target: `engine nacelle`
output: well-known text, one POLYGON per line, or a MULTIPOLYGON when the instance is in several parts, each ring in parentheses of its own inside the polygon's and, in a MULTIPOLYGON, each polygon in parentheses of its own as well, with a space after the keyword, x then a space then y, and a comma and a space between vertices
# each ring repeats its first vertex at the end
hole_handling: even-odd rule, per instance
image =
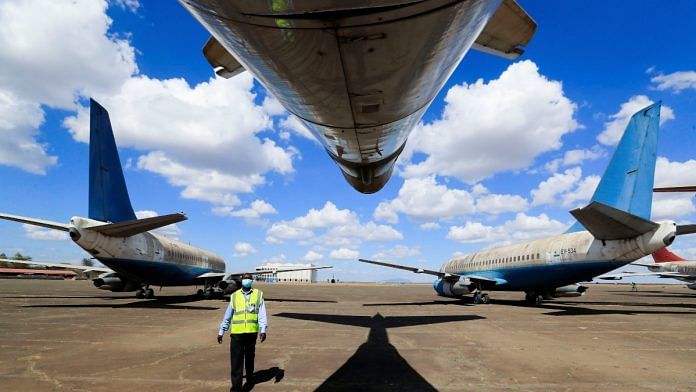
POLYGON ((696 283, 689 283, 685 285, 688 286, 686 287, 692 290, 696 290, 696 283))
POLYGON ((114 292, 125 292, 134 291, 138 290, 141 286, 139 283, 129 280, 123 279, 115 273, 107 273, 101 275, 97 278, 93 280, 94 286, 102 290, 108 290, 114 292))
POLYGON ((552 296, 557 298, 558 297, 578 297, 584 295, 588 288, 588 287, 580 285, 575 284, 573 285, 569 285, 557 288, 553 291, 552 296))
POLYGON ((437 279, 434 283, 434 288, 438 295, 446 297, 452 297, 459 298, 472 292, 473 290, 471 283, 468 279, 462 279, 455 281, 450 281, 441 279, 437 279))
POLYGON ((220 290, 224 293, 226 294, 230 294, 240 288, 241 286, 240 282, 239 282, 235 280, 221 280, 217 285, 220 290))

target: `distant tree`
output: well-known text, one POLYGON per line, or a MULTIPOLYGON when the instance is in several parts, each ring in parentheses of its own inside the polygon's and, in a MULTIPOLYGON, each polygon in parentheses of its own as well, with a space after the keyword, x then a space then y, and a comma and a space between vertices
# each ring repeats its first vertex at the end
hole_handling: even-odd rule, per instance
POLYGON ((0 253, 0 258, 3 259, 7 259, 7 257, 5 253, 0 253))
POLYGON ((82 264, 83 266, 92 267, 94 266, 94 262, 91 259, 87 258, 83 258, 82 260, 82 264))
POLYGON ((16 252, 12 259, 17 260, 24 261, 28 261, 32 260, 32 257, 22 255, 20 252, 16 252))

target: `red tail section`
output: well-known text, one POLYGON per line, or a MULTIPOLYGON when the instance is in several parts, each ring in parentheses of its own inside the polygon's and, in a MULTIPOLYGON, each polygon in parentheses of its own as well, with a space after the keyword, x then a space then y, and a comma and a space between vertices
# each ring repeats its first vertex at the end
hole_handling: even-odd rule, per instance
POLYGON ((670 262, 681 261, 685 261, 685 259, 673 253, 665 247, 653 253, 652 256, 656 263, 670 262))

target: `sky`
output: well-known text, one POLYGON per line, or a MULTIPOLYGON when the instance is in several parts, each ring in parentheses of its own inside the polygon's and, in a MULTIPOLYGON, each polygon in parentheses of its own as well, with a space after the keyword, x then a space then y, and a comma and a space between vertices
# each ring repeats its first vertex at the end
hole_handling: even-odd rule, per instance
MULTIPOLYGON (((88 98, 93 97, 109 110, 133 206, 141 217, 183 211, 190 219, 164 230, 165 234, 215 252, 225 259, 228 271, 244 271, 266 262, 311 263, 336 267, 319 273, 320 280, 334 276, 343 281, 432 280, 428 277, 357 263, 357 257, 374 258, 436 270, 454 255, 499 245, 562 233, 574 221, 568 211, 587 204, 631 114, 654 101, 663 100, 655 185, 696 185, 696 49, 694 45, 696 4, 691 1, 519 1, 540 26, 524 55, 514 62, 471 50, 463 59, 411 135, 390 182, 377 194, 363 195, 352 189, 320 145, 247 71, 229 80, 216 78, 200 51, 210 34, 177 2, 127 0, 99 1, 4 0, 0 5, 0 184, 0 211, 62 222, 87 214, 88 180, 88 98)), ((29 254, 37 260, 78 263, 87 254, 60 233, 4 221, 0 223, 0 252, 29 254)), ((696 201, 693 194, 656 194, 652 218, 696 223, 696 201)), ((671 248, 682 256, 696 258, 696 238, 680 237, 671 248)))

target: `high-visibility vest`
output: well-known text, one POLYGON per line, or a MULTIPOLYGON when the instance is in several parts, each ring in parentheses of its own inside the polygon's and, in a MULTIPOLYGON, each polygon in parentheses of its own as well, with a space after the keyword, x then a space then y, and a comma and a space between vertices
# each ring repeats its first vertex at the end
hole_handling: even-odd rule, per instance
POLYGON ((253 289, 247 299, 241 289, 234 292, 230 297, 230 304, 233 309, 233 314, 231 322, 230 334, 253 333, 258 333, 259 329, 258 320, 258 314, 260 307, 263 303, 263 292, 257 289, 253 289))

